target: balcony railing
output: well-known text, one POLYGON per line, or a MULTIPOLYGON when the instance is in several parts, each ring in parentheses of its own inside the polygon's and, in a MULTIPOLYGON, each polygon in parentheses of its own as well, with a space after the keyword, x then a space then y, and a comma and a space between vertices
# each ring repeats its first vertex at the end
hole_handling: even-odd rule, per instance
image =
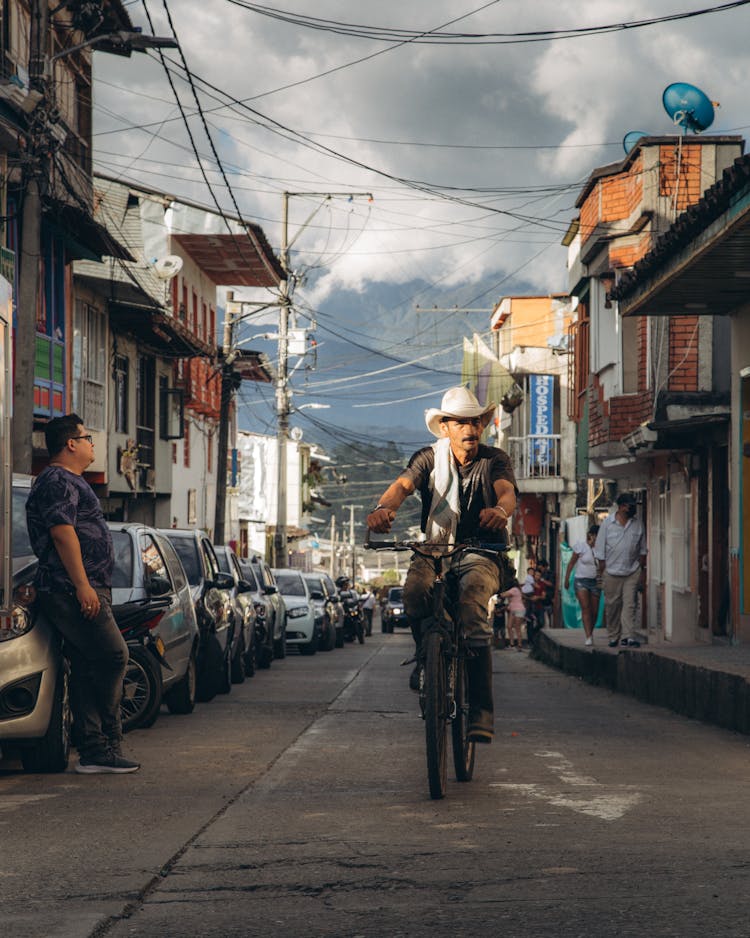
POLYGON ((560 434, 551 435, 533 435, 508 438, 509 450, 515 474, 517 479, 543 478, 560 477, 560 434))

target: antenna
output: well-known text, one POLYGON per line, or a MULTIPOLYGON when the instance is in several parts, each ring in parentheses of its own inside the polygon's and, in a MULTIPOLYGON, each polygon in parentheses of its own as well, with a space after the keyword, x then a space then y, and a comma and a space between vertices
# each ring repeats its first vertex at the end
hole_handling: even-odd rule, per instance
POLYGON ((718 102, 712 102, 704 92, 695 86, 684 82, 675 82, 666 87, 662 96, 663 106, 675 124, 682 127, 686 136, 690 132, 697 134, 705 130, 714 122, 714 108, 719 106, 718 102))
POLYGON ((182 258, 176 255, 168 255, 164 257, 157 259, 153 262, 153 270, 160 279, 166 281, 170 280, 178 274, 182 268, 183 264, 182 258))

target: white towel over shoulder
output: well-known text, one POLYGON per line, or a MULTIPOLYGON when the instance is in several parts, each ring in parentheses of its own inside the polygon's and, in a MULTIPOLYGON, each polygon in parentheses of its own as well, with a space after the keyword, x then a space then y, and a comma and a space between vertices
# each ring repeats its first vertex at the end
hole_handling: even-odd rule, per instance
POLYGON ((460 514, 460 479, 448 438, 442 438, 432 445, 434 453, 434 467, 430 480, 430 488, 432 497, 426 525, 426 539, 431 542, 454 543, 460 514))

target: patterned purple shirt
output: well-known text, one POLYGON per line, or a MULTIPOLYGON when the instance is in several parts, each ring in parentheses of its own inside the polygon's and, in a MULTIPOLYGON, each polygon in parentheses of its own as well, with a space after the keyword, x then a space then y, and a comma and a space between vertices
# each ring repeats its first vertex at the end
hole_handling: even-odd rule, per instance
POLYGON ((97 496, 84 478, 59 466, 48 466, 39 474, 32 487, 26 504, 27 524, 32 547, 39 560, 35 582, 38 589, 45 592, 76 592, 74 587, 62 563, 50 534, 50 528, 59 525, 70 525, 74 527, 80 543, 84 568, 92 588, 110 589, 114 559, 112 539, 97 496))

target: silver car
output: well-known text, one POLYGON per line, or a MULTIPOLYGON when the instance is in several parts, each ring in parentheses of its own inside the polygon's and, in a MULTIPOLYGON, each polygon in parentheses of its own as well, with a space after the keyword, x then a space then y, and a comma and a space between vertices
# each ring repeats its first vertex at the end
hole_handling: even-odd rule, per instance
POLYGON ((35 593, 31 584, 36 570, 37 560, 31 548, 26 527, 25 504, 33 480, 29 477, 14 477, 12 491, 13 607, 11 617, 0 619, 0 748, 4 754, 17 749, 25 769, 34 772, 62 772, 67 767, 70 747, 71 717, 69 702, 69 668, 61 652, 60 640, 49 624, 40 615, 32 616, 30 607, 35 593))
POLYGON ((316 624, 315 614, 308 586, 301 573, 296 570, 274 568, 272 572, 285 603, 287 612, 286 645, 297 647, 302 655, 314 655, 318 649, 319 637, 319 628, 316 624))

